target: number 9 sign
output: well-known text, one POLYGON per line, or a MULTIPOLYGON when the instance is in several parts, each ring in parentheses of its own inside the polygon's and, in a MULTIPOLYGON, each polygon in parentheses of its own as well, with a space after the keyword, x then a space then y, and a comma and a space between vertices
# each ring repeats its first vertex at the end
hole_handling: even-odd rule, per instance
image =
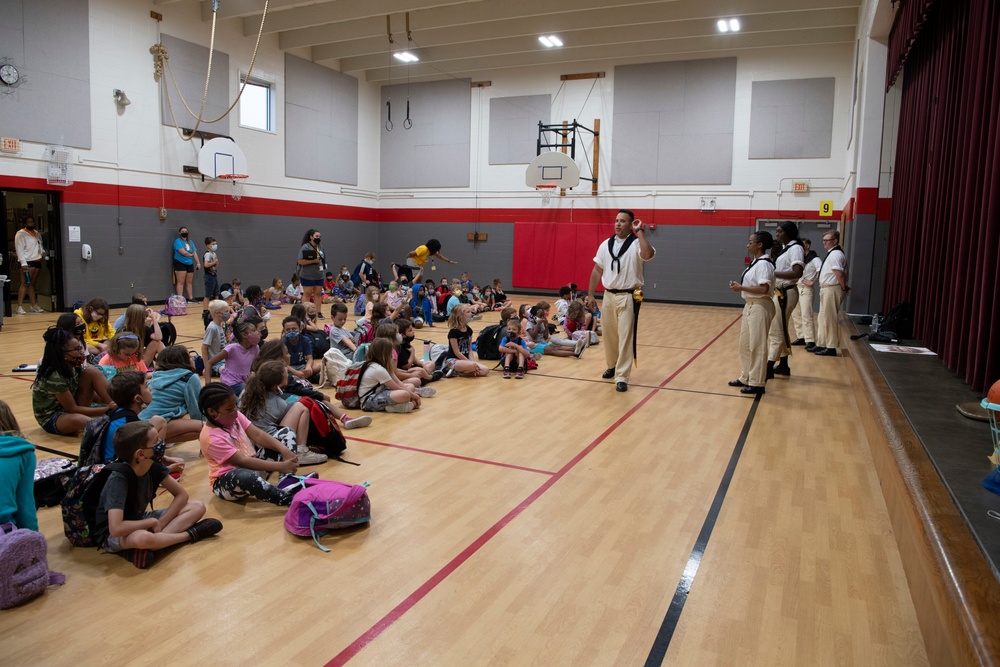
POLYGON ((833 214, 833 200, 821 200, 819 204, 819 215, 822 217, 831 217, 833 214))

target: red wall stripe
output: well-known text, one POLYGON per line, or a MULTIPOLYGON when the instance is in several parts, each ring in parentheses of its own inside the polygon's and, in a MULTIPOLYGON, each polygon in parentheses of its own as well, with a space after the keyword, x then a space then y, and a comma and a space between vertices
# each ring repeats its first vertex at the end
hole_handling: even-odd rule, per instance
POLYGON ((858 187, 856 193, 857 203, 855 213, 857 215, 874 215, 877 213, 878 199, 878 188, 866 187, 858 187))

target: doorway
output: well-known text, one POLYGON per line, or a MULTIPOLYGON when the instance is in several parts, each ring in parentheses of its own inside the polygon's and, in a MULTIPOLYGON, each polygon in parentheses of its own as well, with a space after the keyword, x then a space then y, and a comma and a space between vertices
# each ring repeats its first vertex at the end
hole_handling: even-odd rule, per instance
MULTIPOLYGON (((0 251, 3 261, 0 272, 8 274, 8 280, 3 283, 3 313, 5 318, 10 317, 16 312, 18 292, 27 277, 27 273, 21 269, 16 253, 15 236, 22 227, 22 221, 29 216, 33 218, 48 259, 43 261, 34 283, 38 307, 48 312, 57 312, 63 309, 62 296, 61 233, 59 215, 59 193, 8 189, 0 192, 0 199, 5 215, 5 232, 2 236, 0 251)), ((28 311, 29 299, 26 294, 23 307, 28 311)))

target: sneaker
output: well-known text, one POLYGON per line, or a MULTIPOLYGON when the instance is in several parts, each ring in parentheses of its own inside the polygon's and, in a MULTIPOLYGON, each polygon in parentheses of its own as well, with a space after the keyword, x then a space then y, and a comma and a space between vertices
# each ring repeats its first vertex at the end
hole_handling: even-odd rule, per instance
POLYGON ((139 569, 148 569, 155 561, 155 554, 152 550, 144 549, 131 549, 120 552, 122 556, 139 569))
POLYGON ((192 543, 199 541, 199 540, 216 534, 222 530, 223 526, 222 522, 217 519, 211 518, 200 520, 192 526, 186 531, 190 537, 192 543))
POLYGON ((472 315, 471 320, 482 320, 482 315, 477 313, 472 315))
POLYGON ((295 452, 298 458, 298 462, 300 466, 318 465, 327 462, 328 458, 327 455, 313 452, 305 446, 298 446, 295 452))
POLYGON ((17 316, 18 315, 25 315, 27 314, 23 307, 19 306, 18 306, 15 312, 17 316))
POLYGON ((368 427, 371 423, 372 419, 370 416, 364 415, 364 416, 353 418, 346 418, 341 422, 346 430, 368 427))
POLYGON ((36 305, 30 308, 28 312, 33 313, 45 313, 46 311, 36 305))
POLYGON ((432 387, 420 387, 415 389, 416 394, 422 398, 428 398, 432 397, 436 394, 436 390, 432 387))
POLYGON ((444 373, 440 370, 435 369, 432 374, 431 380, 432 382, 440 380, 444 375, 444 373))
POLYGON ((511 375, 511 370, 507 367, 506 366, 503 370, 503 378, 506 379, 510 379, 511 375))
POLYGON ((320 312, 318 310, 316 314, 318 319, 325 319, 324 315, 320 312))
POLYGON ((413 401, 407 401, 409 402, 398 404, 391 404, 386 406, 385 411, 391 413, 410 413, 413 409, 413 401))
POLYGON ((520 368, 519 367, 515 373, 515 379, 523 379, 524 375, 524 371, 520 368))
POLYGON ((445 371, 443 377, 448 378, 452 378, 458 376, 457 371, 455 371, 454 367, 448 367, 445 371))
POLYGON ((587 340, 581 339, 576 341, 576 344, 574 352, 574 356, 579 359, 581 359, 585 350, 587 346, 587 340))
POLYGON ((531 356, 535 361, 537 361, 541 360, 543 356, 543 352, 533 352, 531 356))

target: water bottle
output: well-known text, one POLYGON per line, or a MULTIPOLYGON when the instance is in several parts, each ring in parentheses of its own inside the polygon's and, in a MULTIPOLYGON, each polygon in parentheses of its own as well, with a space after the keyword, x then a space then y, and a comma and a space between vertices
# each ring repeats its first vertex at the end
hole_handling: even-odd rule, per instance
POLYGON ((870 333, 879 333, 881 328, 882 318, 878 313, 872 316, 870 328, 870 333))
POLYGON ((27 268, 24 272, 24 277, 25 285, 29 285, 30 287, 31 283, 30 274, 27 268))
POLYGON ((430 357, 432 344, 430 340, 425 340, 423 348, 423 361, 430 361, 430 357))

